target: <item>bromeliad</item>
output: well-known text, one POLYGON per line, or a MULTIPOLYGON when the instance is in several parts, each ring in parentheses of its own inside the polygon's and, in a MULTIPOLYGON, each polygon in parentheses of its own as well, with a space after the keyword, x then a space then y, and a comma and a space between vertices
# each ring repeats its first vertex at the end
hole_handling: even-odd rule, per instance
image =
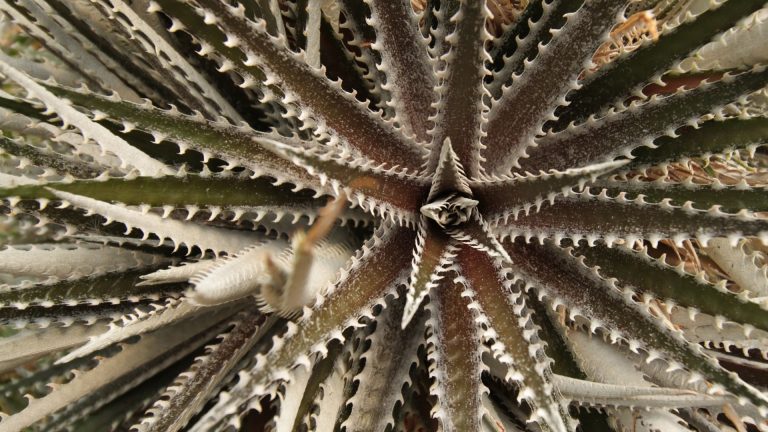
POLYGON ((37 0, 0 0, 5 19, 0 92, 0 242, 0 431, 61 430, 213 431, 218 430, 417 431, 768 431, 768 355, 767 195, 768 83, 765 0, 37 0))

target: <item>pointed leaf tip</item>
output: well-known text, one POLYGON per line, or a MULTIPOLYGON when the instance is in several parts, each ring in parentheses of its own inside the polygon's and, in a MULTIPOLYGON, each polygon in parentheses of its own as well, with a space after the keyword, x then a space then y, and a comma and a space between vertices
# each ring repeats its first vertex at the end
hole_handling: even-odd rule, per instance
POLYGON ((445 138, 442 145, 438 164, 434 174, 434 178, 429 195, 428 200, 431 201, 442 194, 453 192, 457 192, 472 197, 472 192, 468 184, 468 180, 465 174, 464 168, 461 163, 458 156, 455 152, 452 147, 450 138, 445 138))
POLYGON ((405 329, 411 320, 415 316, 424 300, 430 292, 443 277, 442 273, 452 261, 453 254, 451 252, 450 239, 427 218, 422 217, 413 253, 412 268, 406 295, 405 309, 402 317, 401 328, 405 329))

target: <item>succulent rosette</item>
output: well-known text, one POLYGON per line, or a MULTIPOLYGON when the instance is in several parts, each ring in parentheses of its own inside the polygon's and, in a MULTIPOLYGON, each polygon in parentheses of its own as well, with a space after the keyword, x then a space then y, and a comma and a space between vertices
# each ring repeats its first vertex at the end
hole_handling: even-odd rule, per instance
POLYGON ((764 0, 0 0, 4 21, 0 59, 0 406, 0 430, 274 431, 768 431, 768 275, 768 152, 768 24, 764 0))

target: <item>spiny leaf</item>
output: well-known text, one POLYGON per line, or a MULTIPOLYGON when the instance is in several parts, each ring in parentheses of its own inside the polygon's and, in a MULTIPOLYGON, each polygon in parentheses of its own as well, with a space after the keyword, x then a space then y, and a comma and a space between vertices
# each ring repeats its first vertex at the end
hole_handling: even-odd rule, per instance
POLYGON ((43 148, 31 145, 5 137, 0 137, 0 148, 6 152, 11 154, 29 159, 32 163, 41 167, 46 167, 61 171, 83 178, 90 178, 98 176, 101 172, 82 161, 72 160, 61 154, 53 152, 51 148, 43 148))
POLYGON ((232 252, 242 249, 257 241, 260 237, 255 233, 241 232, 203 225, 185 223, 177 220, 165 219, 160 216, 146 213, 123 206, 108 203, 91 198, 66 192, 51 190, 57 198, 89 212, 101 214, 109 221, 117 221, 128 227, 128 234, 134 227, 139 229, 146 239, 150 234, 158 236, 161 241, 168 238, 178 247, 184 245, 189 249, 197 247, 204 251, 209 250, 219 253, 227 251, 232 252))
POLYGON ((768 210, 768 203, 765 189, 749 187, 745 182, 736 186, 726 186, 716 180, 713 185, 700 185, 659 181, 653 182, 642 182, 638 181, 620 182, 607 180, 594 182, 588 189, 595 195, 604 194, 609 197, 617 197, 620 193, 626 200, 637 200, 642 194, 642 199, 646 202, 655 204, 666 202, 675 206, 689 205, 696 209, 705 210, 715 207, 726 213, 736 213, 745 210, 760 212, 768 210))
POLYGON ((402 296, 398 299, 391 300, 377 317, 375 330, 369 337, 370 349, 364 354, 365 366, 356 379, 359 383, 355 396, 350 401, 352 406, 350 417, 343 423, 347 430, 383 430, 389 425, 394 426, 394 407, 403 400, 402 390, 403 384, 410 381, 409 373, 412 366, 418 363, 418 347, 423 344, 425 327, 426 313, 424 308, 419 309, 409 325, 404 330, 402 326, 405 303, 402 296), (396 350, 391 350, 389 343, 392 340, 404 341, 396 350))
POLYGON ((406 0, 367 0, 371 13, 369 25, 377 27, 376 42, 370 46, 381 54, 380 70, 385 74, 387 83, 386 89, 393 93, 392 105, 400 120, 404 122, 412 133, 422 142, 428 142, 429 117, 432 110, 431 106, 434 97, 433 88, 437 84, 433 72, 433 63, 428 56, 427 42, 419 32, 417 16, 413 13, 410 3, 406 0))
POLYGON ((627 406, 631 407, 639 405, 646 407, 654 406, 661 408, 704 406, 719 406, 729 402, 727 397, 698 394, 689 390, 683 390, 671 388, 659 388, 621 385, 622 384, 603 384, 556 375, 552 378, 559 391, 563 393, 564 397, 584 403, 598 405, 627 406))
POLYGON ((89 337, 103 333, 107 329, 105 323, 97 323, 93 325, 77 324, 65 327, 57 327, 45 329, 24 330, 12 336, 0 339, 0 370, 7 371, 31 361, 38 357, 51 353, 68 349, 86 343, 89 337))
POLYGON ((0 324, 15 328, 46 328, 52 326, 68 326, 74 324, 82 324, 91 325, 102 320, 107 321, 116 320, 127 314, 133 313, 136 308, 151 308, 153 302, 145 300, 137 303, 121 303, 117 304, 105 303, 97 305, 53 306, 46 307, 42 306, 31 306, 24 309, 8 308, 0 308, 0 324))
POLYGON ((168 261, 160 256, 137 251, 132 251, 115 247, 81 243, 79 244, 39 244, 6 246, 0 253, 0 271, 6 273, 60 279, 76 279, 88 276, 95 276, 110 272, 117 272, 140 268, 152 267, 168 261))
POLYGON ((262 327, 271 325, 264 322, 264 318, 258 314, 245 312, 234 319, 234 327, 229 331, 221 336, 222 341, 208 349, 207 353, 202 358, 198 358, 189 371, 187 376, 177 379, 168 390, 169 396, 167 402, 156 403, 154 409, 150 409, 151 416, 144 419, 137 429, 143 432, 158 431, 177 431, 184 427, 193 416, 201 409, 212 389, 222 384, 223 380, 228 376, 233 368, 263 335, 262 327))
POLYGON ((148 205, 153 207, 194 205, 203 206, 214 206, 227 208, 240 206, 247 207, 268 206, 274 208, 292 208, 298 211, 309 206, 314 202, 312 193, 291 194, 289 188, 273 186, 268 180, 232 175, 214 175, 208 176, 188 175, 186 176, 117 178, 77 181, 66 183, 54 183, 47 186, 23 186, 0 191, 4 196, 16 196, 23 199, 58 199, 52 190, 84 196, 97 200, 117 202, 129 205, 148 205))
POLYGON ((479 173, 481 126, 484 122, 484 109, 482 99, 485 90, 482 81, 486 73, 484 62, 488 57, 483 45, 490 37, 484 27, 490 12, 483 1, 461 1, 457 12, 449 17, 455 29, 452 34, 446 36, 446 40, 450 40, 450 49, 441 59, 446 65, 442 73, 443 81, 437 89, 440 99, 437 105, 436 122, 437 126, 431 133, 433 137, 433 146, 429 163, 433 167, 437 161, 438 145, 442 145, 446 139, 450 140, 457 152, 460 163, 473 175, 479 173), (469 82, 474 85, 458 85, 469 82))
MULTIPOLYGON (((163 305, 146 312, 137 308, 133 313, 125 315, 117 322, 110 323, 108 330, 97 336, 92 337, 83 345, 71 351, 56 361, 57 364, 62 364, 80 357, 84 357, 92 353, 128 339, 132 337, 148 333, 163 327, 173 325, 201 314, 202 308, 192 306, 188 300, 184 298, 177 299, 168 298, 163 305)), ((222 319, 235 313, 241 307, 231 304, 220 308, 209 309, 206 313, 218 316, 222 319)))
POLYGON ((557 118, 558 127, 563 128, 573 121, 579 122, 584 120, 584 113, 593 113, 620 97, 627 97, 634 88, 648 81, 651 76, 664 72, 673 64, 720 33, 735 25, 738 20, 763 7, 764 0, 745 0, 743 1, 726 1, 663 35, 656 43, 650 44, 622 58, 602 69, 596 74, 587 78, 585 83, 568 97, 570 103, 557 118))
POLYGON ((491 231, 490 225, 482 219, 479 212, 474 211, 471 219, 465 223, 446 228, 446 232, 455 240, 475 249, 482 251, 494 258, 500 258, 506 261, 510 261, 509 256, 491 231))
POLYGON ((454 150, 449 136, 442 143, 438 159, 435 168, 434 176, 427 201, 432 201, 436 199, 452 193, 460 193, 470 197, 472 196, 472 190, 470 189, 464 167, 458 154, 454 150))
POLYGON ((438 398, 434 414, 444 431, 480 431, 482 414, 481 396, 487 391, 478 378, 483 368, 480 358, 483 350, 479 330, 467 308, 469 301, 462 296, 461 286, 450 279, 443 279, 436 284, 428 308, 431 317, 427 322, 427 330, 431 333, 432 345, 429 356, 431 360, 430 374, 436 381, 430 392, 438 398))
POLYGON ((494 230, 505 235, 522 235, 528 238, 532 237, 560 239, 566 237, 577 239, 586 238, 589 243, 602 238, 610 245, 618 239, 624 239, 630 242, 636 239, 647 239, 653 241, 663 238, 670 238, 677 242, 687 239, 695 238, 705 241, 711 237, 732 235, 764 237, 768 232, 768 222, 747 214, 732 215, 721 212, 715 208, 707 211, 669 205, 664 203, 656 204, 646 203, 642 200, 630 201, 620 196, 614 199, 608 198, 604 195, 591 195, 588 191, 576 198, 559 199, 554 205, 544 207, 537 213, 521 216, 517 220, 505 227, 501 225, 494 230), (579 226, 579 230, 567 230, 571 226, 579 226))
POLYGON ((518 213, 523 212, 527 214, 533 210, 537 212, 545 201, 554 204, 555 199, 561 196, 568 196, 573 189, 583 187, 586 183, 599 175, 624 165, 626 161, 617 161, 608 163, 591 165, 582 168, 570 169, 563 172, 553 170, 536 174, 526 173, 525 175, 517 174, 507 177, 501 177, 471 182, 472 191, 477 194, 480 212, 493 223, 502 218, 506 221, 510 217, 517 219, 518 213))
POLYGON ((765 308, 744 298, 739 298, 733 293, 726 291, 724 287, 717 287, 699 280, 693 275, 684 273, 653 259, 643 252, 635 252, 618 247, 609 248, 599 245, 592 247, 581 247, 576 249, 576 253, 585 257, 587 266, 600 266, 600 273, 606 277, 617 278, 620 285, 630 286, 636 289, 638 294, 650 293, 664 300, 669 299, 682 306, 695 308, 710 315, 719 315, 741 323, 753 325, 758 328, 768 331, 768 315, 765 308))
POLYGON ((77 90, 60 87, 48 86, 49 90, 72 101, 80 106, 87 108, 94 118, 104 122, 105 118, 120 123, 126 131, 138 127, 151 134, 156 143, 169 140, 179 146, 180 154, 190 149, 207 154, 211 153, 246 163, 249 168, 261 173, 299 185, 307 182, 308 178, 301 170, 265 149, 260 143, 260 139, 268 138, 273 140, 290 141, 278 135, 258 132, 245 125, 236 126, 224 121, 212 122, 198 116, 184 115, 175 109, 167 110, 159 109, 148 103, 141 105, 122 100, 119 96, 106 97, 94 94, 84 90, 77 90))
POLYGON ((710 153, 724 153, 730 150, 737 150, 768 143, 768 119, 759 117, 746 119, 732 118, 719 121, 711 121, 705 122, 696 128, 687 127, 680 130, 678 136, 674 137, 664 136, 656 139, 653 143, 654 148, 646 147, 639 147, 632 151, 633 160, 627 168, 631 169, 642 166, 653 165, 663 162, 673 162, 683 158, 704 155, 710 153))
POLYGON ((765 396, 759 391, 745 383, 734 374, 725 370, 713 359, 702 353, 699 347, 683 339, 680 333, 670 331, 649 313, 625 297, 634 294, 631 290, 623 295, 608 281, 601 278, 569 254, 548 242, 544 246, 531 243, 516 242, 513 247, 507 247, 521 276, 526 279, 528 284, 540 294, 551 307, 566 303, 570 314, 584 316, 594 328, 604 327, 614 340, 620 338, 627 340, 632 350, 642 349, 650 355, 648 363, 660 357, 671 364, 673 370, 683 368, 691 372, 698 372, 704 378, 723 387, 728 391, 758 406, 766 406, 765 396))
POLYGON ((365 211, 380 215, 403 224, 413 225, 416 221, 416 214, 428 193, 427 179, 396 167, 377 166, 373 161, 361 158, 349 158, 340 153, 313 148, 292 148, 276 142, 269 142, 270 149, 282 154, 296 165, 302 167, 310 174, 318 178, 323 185, 329 184, 337 194, 343 191, 348 199, 365 211))
POLYGON ((179 286, 168 286, 161 288, 144 288, 136 286, 140 275, 146 270, 142 269, 118 273, 112 273, 91 278, 72 281, 46 282, 37 285, 29 283, 16 286, 10 286, 0 287, 0 308, 11 308, 24 309, 30 306, 38 306, 49 307, 57 305, 63 305, 72 306, 85 304, 96 305, 103 303, 136 302, 148 299, 155 300, 181 290, 179 286))
POLYGON ((406 294, 406 302, 401 325, 404 329, 421 308, 421 304, 430 291, 443 276, 441 274, 453 255, 449 240, 441 231, 437 229, 431 221, 423 217, 419 224, 416 245, 413 251, 412 269, 406 294))
POLYGON ((700 116, 717 109, 730 102, 765 86, 768 81, 768 69, 764 67, 756 67, 749 71, 734 75, 726 75, 719 81, 703 84, 692 90, 681 91, 671 96, 654 99, 644 104, 633 103, 622 111, 610 113, 600 121, 593 119, 577 127, 567 129, 562 132, 550 134, 536 141, 538 145, 531 150, 530 156, 519 161, 524 169, 560 169, 596 162, 629 150, 690 122, 695 123, 700 116))
MULTIPOLYGON (((624 6, 623 2, 607 0, 585 2, 578 10, 569 16, 563 27, 554 33, 551 41, 542 47, 537 56, 513 82, 510 87, 505 88, 500 100, 494 104, 488 116, 487 135, 483 142, 487 147, 483 153, 486 163, 485 170, 490 173, 498 172, 507 173, 510 163, 516 163, 516 159, 529 147, 534 136, 540 133, 545 120, 553 115, 555 106, 576 83, 577 77, 585 60, 589 58, 609 31, 617 14, 624 6)), ((563 168, 554 164, 538 168, 563 168)))
POLYGON ((0 56, 0 72, 16 82, 34 97, 44 103, 48 109, 56 113, 65 123, 69 123, 81 130, 84 135, 94 138, 104 151, 109 151, 121 158, 123 167, 133 166, 144 175, 160 175, 168 173, 168 167, 144 154, 107 130, 89 119, 83 114, 77 111, 67 102, 55 97, 52 93, 26 75, 2 61, 0 56))
POLYGON ((458 253, 457 262, 464 276, 463 283, 476 303, 481 317, 490 330, 485 338, 495 340, 495 345, 491 348, 495 356, 510 368, 507 377, 521 386, 519 398, 531 404, 534 408, 530 420, 549 430, 561 432, 569 430, 570 416, 561 410, 557 394, 553 390, 548 363, 531 321, 530 312, 526 312, 525 300, 522 293, 513 291, 505 275, 488 256, 464 245, 458 253), (511 314, 518 315, 518 319, 508 320, 511 314))
POLYGON ((28 406, 21 412, 0 422, 0 431, 12 431, 33 425, 36 421, 41 421, 60 410, 70 410, 87 401, 93 404, 90 409, 94 409, 133 387, 144 379, 148 378, 191 351, 210 337, 208 328, 216 323, 209 320, 199 320, 188 325, 185 332, 179 332, 173 327, 165 328, 144 337, 141 344, 124 344, 122 351, 114 356, 100 361, 98 365, 43 398, 31 400, 28 406), (194 336, 198 336, 196 343, 192 342, 194 336))
POLYGON ((380 119, 364 105, 342 90, 339 84, 331 82, 318 71, 302 61, 300 55, 288 55, 282 50, 283 41, 270 37, 264 30, 263 23, 250 22, 236 9, 215 1, 201 0, 201 5, 219 19, 213 21, 221 26, 225 34, 232 35, 234 45, 244 50, 240 58, 233 58, 232 62, 250 65, 262 65, 271 80, 285 87, 288 92, 295 93, 311 115, 316 116, 330 128, 361 152, 372 159, 381 162, 386 162, 410 168, 417 168, 420 163, 419 150, 394 132, 394 128, 380 119), (387 145, 379 145, 380 141, 386 141, 387 145))

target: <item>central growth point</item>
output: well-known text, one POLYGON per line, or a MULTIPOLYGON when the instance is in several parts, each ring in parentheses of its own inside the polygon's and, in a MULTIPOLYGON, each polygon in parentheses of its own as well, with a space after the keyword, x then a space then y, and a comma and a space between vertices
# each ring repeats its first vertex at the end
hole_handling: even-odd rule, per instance
POLYGON ((453 226, 461 224, 470 220, 474 208, 478 205, 478 201, 467 197, 457 193, 451 193, 441 198, 435 199, 420 208, 420 212, 425 216, 433 220, 442 227, 453 226))

